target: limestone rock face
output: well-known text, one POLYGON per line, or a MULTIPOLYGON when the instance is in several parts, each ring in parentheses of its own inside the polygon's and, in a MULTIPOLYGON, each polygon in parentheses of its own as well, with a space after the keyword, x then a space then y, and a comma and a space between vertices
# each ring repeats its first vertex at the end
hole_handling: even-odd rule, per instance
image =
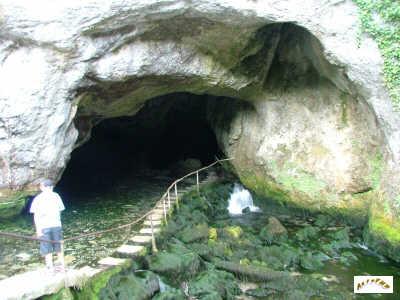
POLYGON ((400 184, 400 129, 399 114, 394 112, 382 79, 382 59, 376 44, 369 38, 360 34, 357 8, 351 1, 321 0, 210 1, 108 0, 50 2, 22 0, 3 0, 0 5, 0 184, 2 197, 19 189, 28 190, 43 177, 60 178, 72 150, 90 138, 91 128, 102 119, 135 114, 150 98, 175 92, 186 92, 238 98, 249 102, 247 106, 221 102, 209 104, 209 122, 213 126, 222 150, 229 156, 235 156, 233 166, 245 185, 261 193, 279 193, 288 198, 304 200, 305 206, 346 207, 355 205, 365 213, 365 205, 358 205, 356 195, 371 190, 381 190, 394 212, 400 184))

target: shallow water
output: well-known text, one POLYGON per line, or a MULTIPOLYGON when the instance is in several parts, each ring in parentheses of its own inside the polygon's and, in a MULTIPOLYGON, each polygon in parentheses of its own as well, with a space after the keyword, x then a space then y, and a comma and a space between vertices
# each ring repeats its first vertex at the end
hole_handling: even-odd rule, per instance
MULTIPOLYGON (((130 222, 147 212, 156 202, 175 178, 164 175, 149 174, 133 177, 106 191, 100 187, 97 191, 87 191, 81 193, 66 191, 59 192, 63 199, 66 209, 62 214, 64 238, 75 236, 82 234, 106 229, 130 222)), ((70 267, 79 267, 85 265, 94 265, 99 258, 108 256, 128 238, 137 227, 126 229, 104 234, 100 236, 84 238, 66 243, 65 248, 66 261, 70 267)), ((0 237, 0 279, 15 274, 34 269, 44 264, 39 252, 38 242, 0 237)), ((34 233, 32 215, 27 214, 7 221, 0 221, 0 231, 12 232, 33 237, 34 233)), ((189 181, 182 183, 182 187, 194 183, 189 181)))
MULTIPOLYGON (((367 275, 394 276, 394 294, 362 294, 354 295, 354 299, 400 299, 400 264, 384 257, 367 248, 362 243, 358 230, 351 230, 350 234, 351 248, 346 248, 344 251, 352 253, 357 258, 347 260, 343 263, 340 256, 332 257, 324 262, 324 266, 320 269, 316 271, 312 271, 302 270, 301 273, 308 274, 323 274, 328 280, 332 280, 345 288, 349 292, 353 293, 353 276, 367 275)), ((274 216, 278 218, 289 232, 289 244, 311 250, 320 250, 320 245, 326 240, 325 235, 337 229, 343 228, 343 224, 338 222, 337 226, 322 230, 317 239, 308 245, 300 245, 294 235, 297 230, 314 224, 316 218, 300 213, 293 215, 289 215, 287 209, 273 203, 266 203, 255 200, 255 204, 262 208, 262 213, 248 213, 241 216, 231 216, 230 223, 252 228, 256 231, 265 224, 266 219, 270 216, 274 216)))

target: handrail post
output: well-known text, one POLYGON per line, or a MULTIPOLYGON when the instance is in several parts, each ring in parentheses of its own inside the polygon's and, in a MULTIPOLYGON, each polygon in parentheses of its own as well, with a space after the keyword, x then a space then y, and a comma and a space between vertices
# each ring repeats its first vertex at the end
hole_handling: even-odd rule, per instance
POLYGON ((197 188, 197 192, 199 192, 199 173, 197 170, 196 175, 196 180, 197 188))
POLYGON ((156 243, 154 235, 153 218, 153 214, 150 214, 151 231, 152 237, 152 251, 153 253, 157 253, 158 251, 156 244, 156 243))
POLYGON ((178 210, 179 208, 179 200, 178 195, 177 184, 176 182, 174 187, 175 193, 176 203, 178 210))
POLYGON ((166 206, 166 202, 165 204, 166 200, 164 195, 163 200, 163 204, 164 218, 166 225, 167 223, 167 219, 166 206))
POLYGON ((170 211, 171 205, 170 192, 169 188, 167 192, 168 202, 168 208, 170 211))

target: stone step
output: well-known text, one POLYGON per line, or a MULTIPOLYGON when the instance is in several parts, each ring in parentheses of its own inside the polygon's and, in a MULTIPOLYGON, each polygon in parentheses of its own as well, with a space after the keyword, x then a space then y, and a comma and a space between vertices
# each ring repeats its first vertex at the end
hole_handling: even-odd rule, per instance
POLYGON ((164 219, 164 215, 162 214, 154 213, 150 216, 152 217, 149 216, 145 219, 149 221, 151 220, 149 219, 152 218, 153 222, 156 221, 160 221, 164 219))
MULTIPOLYGON (((148 228, 144 228, 140 229, 139 233, 142 234, 152 234, 152 232, 151 227, 146 227, 148 228)), ((159 231, 160 233, 160 228, 153 228, 154 234, 158 233, 159 231)))
POLYGON ((30 271, 12 276, 2 280, 0 280, 0 299, 5 300, 28 299, 37 299, 45 295, 56 294, 61 288, 75 286, 79 286, 84 281, 102 271, 102 268, 94 268, 86 266, 78 269, 67 268, 65 273, 61 272, 55 274, 46 270, 46 268, 39 268, 33 271, 30 271))
POLYGON ((122 245, 116 250, 119 254, 132 255, 136 255, 140 253, 144 248, 144 246, 136 245, 122 245))
POLYGON ((139 244, 146 244, 150 242, 151 242, 152 238, 151 235, 138 235, 133 237, 129 240, 131 241, 139 244))
MULTIPOLYGON (((152 223, 153 223, 153 227, 157 227, 160 226, 162 221, 160 220, 153 220, 152 223)), ((142 223, 146 226, 151 226, 151 221, 149 220, 147 220, 142 223)))
MULTIPOLYGON (((153 210, 162 210, 163 213, 164 205, 163 203, 162 203, 160 203, 156 205, 153 210)), ((171 201, 170 204, 170 205, 172 208, 175 203, 175 201, 171 201)), ((168 202, 167 203, 166 201, 165 206, 168 211, 168 202)))
POLYGON ((97 262, 99 263, 98 264, 106 266, 115 266, 124 264, 127 260, 127 259, 116 258, 112 257, 105 257, 107 258, 103 258, 97 262))

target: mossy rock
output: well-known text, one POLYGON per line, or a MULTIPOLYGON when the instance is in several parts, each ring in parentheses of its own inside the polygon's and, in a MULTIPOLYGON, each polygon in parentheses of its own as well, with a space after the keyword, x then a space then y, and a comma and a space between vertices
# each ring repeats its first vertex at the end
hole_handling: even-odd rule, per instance
POLYGON ((124 270, 129 270, 132 264, 132 260, 128 260, 124 265, 113 267, 97 274, 84 283, 83 288, 73 291, 74 299, 85 300, 95 300, 100 299, 100 293, 103 288, 105 288, 112 277, 117 274, 124 270))
POLYGON ((23 210, 27 202, 27 195, 29 195, 25 192, 16 192, 12 197, 8 198, 0 197, 0 220, 3 219, 11 219, 16 216, 20 214, 23 210))
POLYGON ((100 299, 109 299, 132 300, 142 300, 149 299, 153 295, 159 290, 159 283, 158 276, 152 272, 148 271, 141 271, 133 273, 129 272, 122 272, 113 276, 108 283, 107 286, 100 291, 100 299))
POLYGON ((358 260, 357 256, 356 256, 352 253, 348 251, 343 251, 345 252, 341 253, 339 260, 341 263, 347 266, 348 266, 353 262, 358 260))
POLYGON ((370 216, 368 224, 364 229, 363 236, 365 243, 370 247, 378 252, 383 254, 400 263, 400 222, 397 217, 391 215, 385 212, 384 204, 385 200, 383 199, 381 204, 375 203, 370 207, 370 216))
POLYGON ((218 238, 218 236, 217 229, 212 227, 209 229, 208 236, 209 241, 213 241, 214 243, 218 238))
POLYGON ((269 289, 258 288, 254 289, 246 290, 245 295, 250 296, 256 298, 261 298, 263 299, 268 296, 272 295, 276 293, 275 291, 269 289))
POLYGON ((320 231, 319 228, 311 226, 307 226, 297 231, 295 235, 297 239, 297 240, 302 241, 310 240, 311 239, 315 239, 318 235, 320 231))
POLYGON ((168 280, 174 284, 178 284, 181 280, 190 278, 196 274, 199 271, 201 262, 199 256, 194 251, 187 248, 184 245, 176 243, 177 244, 170 244, 167 250, 161 251, 154 255, 147 258, 149 265, 149 269, 160 274, 165 276, 168 280))
POLYGON ((333 249, 337 250, 345 248, 351 248, 352 246, 350 242, 349 232, 350 232, 349 228, 345 227, 334 232, 328 234, 328 236, 332 238, 333 240, 330 244, 333 249))
MULTIPOLYGON (((203 243, 192 243, 185 246, 192 250, 200 256, 208 256, 210 255, 212 250, 210 245, 203 243)), ((209 242, 209 244, 214 244, 214 242, 209 242)))
POLYGON ((204 223, 208 224, 209 220, 205 214, 201 211, 197 209, 193 209, 188 207, 185 207, 180 209, 179 213, 176 217, 175 219, 177 223, 183 227, 189 223, 192 224, 199 224, 204 223))
POLYGON ((179 238, 185 243, 189 243, 200 240, 207 239, 208 239, 209 232, 209 228, 207 224, 206 223, 203 223, 196 225, 193 227, 188 227, 178 234, 179 238))
POLYGON ((319 214, 316 218, 314 225, 319 227, 324 228, 328 226, 330 226, 334 224, 334 220, 329 215, 323 214, 319 214))
POLYGON ((74 300, 74 297, 70 289, 68 288, 64 288, 55 294, 42 296, 41 299, 44 300, 74 300))
POLYGON ((323 261, 322 263, 323 257, 322 256, 315 254, 310 253, 312 252, 306 252, 300 259, 300 265, 305 269, 314 271, 319 269, 323 267, 324 266, 323 261))
POLYGON ((270 244, 275 243, 282 243, 286 241, 288 237, 288 234, 286 228, 282 225, 278 219, 274 217, 271 217, 267 220, 269 221, 267 225, 262 229, 260 233, 260 237, 268 243, 270 244))
POLYGON ((259 254, 260 259, 267 264, 270 268, 275 269, 282 270, 295 265, 299 263, 300 257, 302 254, 302 250, 298 249, 285 245, 280 246, 272 245, 274 246, 266 247, 260 249, 259 254))
POLYGON ((224 235, 230 238, 237 239, 238 239, 242 236, 243 232, 242 228, 239 226, 228 226, 223 229, 223 231, 224 235))
MULTIPOLYGON (((283 297, 283 299, 289 299, 287 295, 295 295, 299 297, 298 299, 311 299, 309 298, 314 297, 323 296, 327 288, 327 284, 322 280, 313 278, 309 275, 293 275, 287 274, 281 278, 272 280, 262 285, 261 288, 274 291, 283 297)), ((296 299, 298 298, 289 298, 292 299, 296 299)))
POLYGON ((211 243, 209 243, 210 253, 211 251, 212 256, 218 257, 221 258, 228 258, 233 255, 233 252, 230 243, 225 241, 218 240, 218 241, 211 243))
POLYGON ((187 298, 180 289, 171 289, 157 294, 151 299, 153 300, 186 300, 187 298))
POLYGON ((283 299, 288 300, 309 300, 310 298, 305 291, 299 290, 295 289, 297 290, 291 290, 290 292, 286 293, 283 294, 283 299))
POLYGON ((239 288, 233 275, 227 272, 211 269, 201 273, 195 278, 189 282, 189 294, 190 296, 202 299, 235 299, 235 296, 240 294, 241 292, 239 288))

